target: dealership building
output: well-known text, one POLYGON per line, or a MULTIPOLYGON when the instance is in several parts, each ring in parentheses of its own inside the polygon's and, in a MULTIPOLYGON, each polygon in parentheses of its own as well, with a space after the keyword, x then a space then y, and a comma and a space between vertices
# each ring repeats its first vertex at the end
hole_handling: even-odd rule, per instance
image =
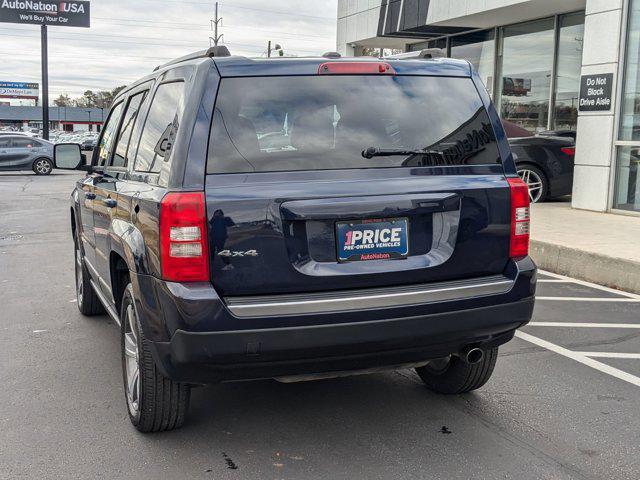
MULTIPOLYGON (((16 130, 43 129, 43 108, 37 104, 40 97, 40 87, 38 83, 32 83, 8 81, 0 81, 0 128, 7 127, 16 130), (15 102, 33 103, 33 106, 27 105, 14 105, 15 102)), ((99 132, 104 121, 105 114, 108 114, 108 109, 100 108, 55 106, 49 108, 49 129, 70 132, 93 131, 99 132)))
MULTIPOLYGON (((97 108, 63 107, 49 107, 49 125, 50 129, 68 132, 75 132, 92 131, 99 132, 109 109, 97 108)), ((0 105, 0 127, 8 127, 19 130, 26 130, 30 128, 37 128, 41 129, 43 125, 42 114, 42 108, 33 106, 22 106, 0 105)))
POLYGON ((344 55, 373 55, 433 49, 438 49, 443 55, 469 60, 478 71, 504 120, 517 124, 534 133, 546 130, 575 130, 577 134, 572 204, 574 208, 640 215, 640 0, 338 0, 337 48, 344 55))

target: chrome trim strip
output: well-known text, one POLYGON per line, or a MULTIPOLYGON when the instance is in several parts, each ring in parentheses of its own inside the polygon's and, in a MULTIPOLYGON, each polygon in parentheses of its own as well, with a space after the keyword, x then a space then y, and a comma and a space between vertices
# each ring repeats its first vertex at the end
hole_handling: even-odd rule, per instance
POLYGON ((462 300, 476 297, 503 294, 509 292, 514 285, 514 281, 502 275, 497 275, 469 280, 407 286, 370 289, 361 291, 333 292, 293 295, 281 295, 224 299, 232 314, 240 318, 249 317, 279 316, 324 313, 352 310, 362 310, 436 303, 445 301, 462 300))

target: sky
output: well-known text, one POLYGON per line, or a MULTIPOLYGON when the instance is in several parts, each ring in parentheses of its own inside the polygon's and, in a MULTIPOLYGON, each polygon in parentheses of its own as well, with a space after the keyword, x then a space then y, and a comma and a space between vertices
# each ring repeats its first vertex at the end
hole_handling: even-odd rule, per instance
MULTIPOLYGON (((86 90, 110 90, 119 85, 125 85, 151 72, 155 66, 177 57, 209 47, 212 34, 210 21, 214 16, 214 0, 92 0, 91 5, 91 28, 61 27, 49 27, 49 68, 50 102, 63 92, 73 97, 80 96, 86 90)), ((301 56, 319 54, 336 49, 336 30, 337 0, 296 1, 292 0, 219 0, 219 16, 224 18, 218 32, 224 34, 223 43, 235 54, 250 56, 266 56, 267 40, 280 44, 287 55, 301 56)), ((0 23, 0 81, 41 83, 40 54, 40 28, 36 25, 23 25, 0 23)))

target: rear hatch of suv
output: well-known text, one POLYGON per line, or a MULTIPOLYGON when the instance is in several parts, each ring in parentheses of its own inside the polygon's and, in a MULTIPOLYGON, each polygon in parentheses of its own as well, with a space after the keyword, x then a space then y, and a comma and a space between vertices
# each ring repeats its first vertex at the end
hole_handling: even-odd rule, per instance
POLYGON ((459 67, 450 75, 429 75, 422 66, 417 74, 404 65, 400 69, 391 62, 335 62, 320 63, 317 74, 281 74, 234 76, 221 78, 216 101, 207 165, 206 195, 211 261, 211 281, 221 296, 284 294, 395 286, 490 276, 502 273, 510 257, 510 195, 492 123, 472 78, 459 67))

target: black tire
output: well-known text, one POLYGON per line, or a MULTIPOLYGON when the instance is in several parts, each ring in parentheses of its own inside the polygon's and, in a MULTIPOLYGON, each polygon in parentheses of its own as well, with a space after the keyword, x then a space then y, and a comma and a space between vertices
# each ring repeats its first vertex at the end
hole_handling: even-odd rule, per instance
POLYGON ((53 163, 50 159, 46 158, 39 158, 34 161, 32 165, 32 169, 36 175, 48 175, 52 173, 53 167, 53 163))
POLYGON ((549 182, 547 177, 543 171, 538 167, 532 164, 527 163, 517 164, 517 171, 519 176, 529 185, 540 183, 539 192, 536 188, 535 193, 532 189, 530 192, 530 197, 531 203, 541 203, 547 200, 549 195, 549 182), (538 177, 539 181, 535 180, 534 182, 527 180, 534 177, 538 177), (527 178, 527 172, 529 172, 529 176, 527 178))
POLYGON ((75 281, 76 289, 77 303, 79 310, 83 315, 87 316, 104 315, 106 312, 99 298, 90 282, 90 278, 79 243, 78 239, 76 234, 74 241, 75 281))
POLYGON ((445 358, 422 367, 416 368, 416 371, 425 384, 429 389, 442 394, 460 394, 475 390, 483 386, 490 378, 494 370, 498 354, 498 347, 483 351, 485 352, 482 360, 475 364, 468 364, 458 356, 451 356, 445 364, 445 358))
POLYGON ((123 377, 125 396, 129 417, 133 425, 141 432, 147 433, 173 430, 182 426, 185 420, 189 405, 190 397, 190 385, 173 381, 163 376, 157 369, 149 348, 149 343, 141 329, 134 302, 132 286, 129 282, 125 288, 120 312, 121 324, 121 342, 123 377), (138 384, 132 383, 129 387, 129 380, 135 377, 134 365, 137 365, 138 384), (130 348, 134 344, 137 349, 134 357, 130 348))

